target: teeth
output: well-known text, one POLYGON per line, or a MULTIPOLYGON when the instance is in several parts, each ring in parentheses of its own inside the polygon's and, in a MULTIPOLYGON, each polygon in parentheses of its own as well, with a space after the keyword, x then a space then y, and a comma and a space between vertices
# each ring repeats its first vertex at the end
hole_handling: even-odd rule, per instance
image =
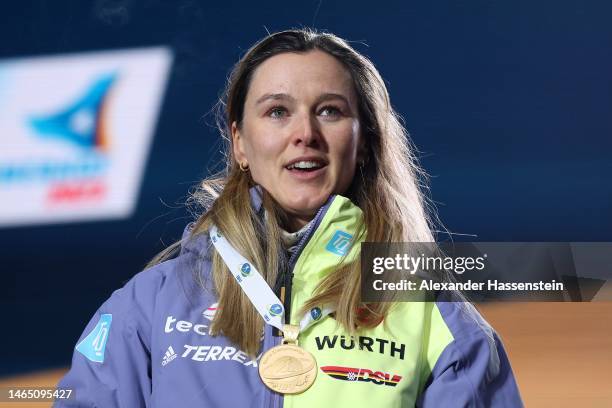
POLYGON ((317 162, 313 161, 299 161, 288 166, 288 169, 294 169, 292 168, 303 169, 308 169, 321 167, 321 164, 317 162))

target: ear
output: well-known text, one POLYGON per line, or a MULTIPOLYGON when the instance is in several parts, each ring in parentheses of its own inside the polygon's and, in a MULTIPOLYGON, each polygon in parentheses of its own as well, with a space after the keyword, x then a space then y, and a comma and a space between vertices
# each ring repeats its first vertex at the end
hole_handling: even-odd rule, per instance
POLYGON ((234 158, 237 163, 241 163, 246 160, 246 155, 244 151, 244 145, 243 138, 235 120, 231 125, 231 130, 232 142, 234 158))

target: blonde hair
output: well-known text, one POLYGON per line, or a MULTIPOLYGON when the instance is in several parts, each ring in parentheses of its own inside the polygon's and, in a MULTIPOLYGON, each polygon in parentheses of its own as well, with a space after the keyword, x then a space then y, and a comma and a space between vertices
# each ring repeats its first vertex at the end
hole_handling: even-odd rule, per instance
MULTIPOLYGON (((249 49, 231 72, 225 94, 219 105, 220 111, 218 126, 225 141, 226 167, 224 172, 202 181, 191 199, 207 210, 199 217, 192 230, 192 236, 205 233, 214 223, 238 251, 256 266, 270 286, 274 286, 285 257, 280 238, 280 227, 283 223, 283 212, 270 195, 263 191, 263 206, 270 216, 260 219, 251 206, 249 190, 253 183, 248 172, 241 171, 234 157, 229 125, 234 122, 241 126, 245 99, 253 72, 266 58, 285 52, 306 52, 316 49, 326 52, 339 60, 351 74, 358 98, 360 123, 367 150, 366 161, 356 172, 352 183, 345 195, 363 210, 363 229, 366 233, 365 240, 376 242, 431 242, 433 237, 425 191, 426 176, 417 163, 415 152, 407 133, 393 109, 383 80, 371 61, 353 49, 347 42, 332 34, 301 29, 285 31, 269 35, 249 49)), ((264 322, 234 279, 218 254, 212 251, 212 279, 218 299, 218 309, 211 326, 211 335, 223 334, 251 356, 258 354, 264 322)), ((335 319, 349 331, 378 324, 389 310, 391 303, 362 304, 360 298, 361 266, 357 262, 340 267, 321 281, 313 296, 300 310, 305 311, 316 305, 326 304, 336 307, 335 319)), ((153 264, 165 259, 173 249, 169 248, 153 260, 153 264)))

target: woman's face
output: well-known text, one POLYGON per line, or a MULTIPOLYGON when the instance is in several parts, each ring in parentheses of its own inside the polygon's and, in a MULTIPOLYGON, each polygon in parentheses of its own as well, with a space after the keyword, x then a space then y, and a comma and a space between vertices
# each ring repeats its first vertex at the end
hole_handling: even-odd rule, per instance
POLYGON ((316 50, 305 53, 282 53, 267 59, 253 73, 245 102, 242 126, 238 129, 236 123, 231 124, 235 158, 239 163, 248 164, 253 180, 264 188, 283 208, 291 220, 290 229, 298 229, 312 219, 331 194, 343 194, 348 188, 353 178, 357 161, 361 159, 363 147, 357 108, 357 97, 350 74, 335 58, 324 52, 316 50))

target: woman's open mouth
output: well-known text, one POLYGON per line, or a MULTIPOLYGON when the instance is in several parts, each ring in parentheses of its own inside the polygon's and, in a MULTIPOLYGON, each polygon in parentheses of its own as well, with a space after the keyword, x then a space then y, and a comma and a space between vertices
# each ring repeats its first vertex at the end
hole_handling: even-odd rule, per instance
POLYGON ((285 168, 289 171, 291 175, 299 179, 303 180, 307 180, 315 178, 322 174, 325 170, 328 164, 322 160, 316 159, 310 159, 308 160, 297 160, 292 162, 288 165, 285 168))

